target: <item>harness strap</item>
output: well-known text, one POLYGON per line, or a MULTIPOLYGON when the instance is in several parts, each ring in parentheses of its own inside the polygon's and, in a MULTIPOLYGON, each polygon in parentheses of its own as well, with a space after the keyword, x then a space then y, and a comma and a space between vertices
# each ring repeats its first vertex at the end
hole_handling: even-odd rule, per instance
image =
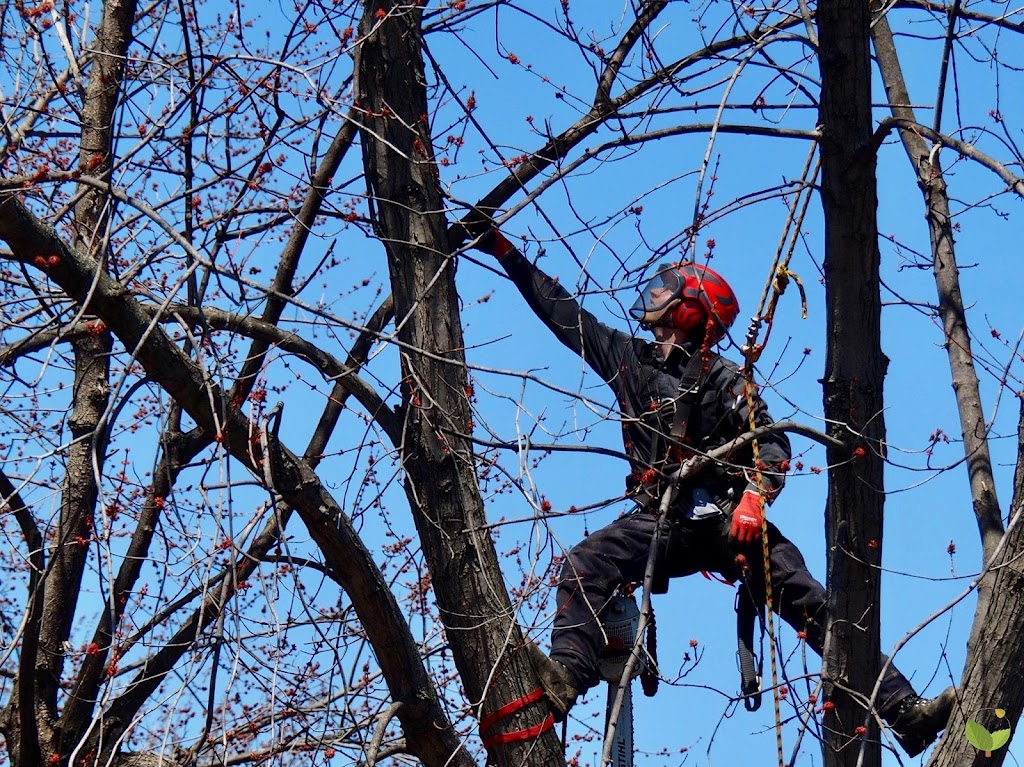
POLYGON ((735 608, 737 616, 737 656, 741 680, 741 692, 746 710, 752 712, 758 710, 761 704, 761 674, 762 668, 761 659, 754 653, 753 646, 754 620, 762 617, 760 607, 756 604, 748 586, 742 578, 737 589, 735 608))
POLYGON ((676 402, 675 412, 670 436, 682 443, 692 408, 695 403, 703 383, 703 368, 704 360, 699 349, 693 352, 684 369, 679 384, 679 396, 676 402))
MULTIPOLYGON (((640 359, 643 397, 651 400, 645 404, 651 409, 637 414, 638 419, 649 429, 651 443, 645 466, 655 474, 670 462, 673 441, 682 445, 690 414, 703 385, 704 359, 699 349, 695 350, 683 368, 680 377, 676 396, 671 400, 662 401, 654 381, 662 368, 651 361, 640 359), (671 422, 661 416, 663 404, 671 404, 673 410, 671 422)), ((624 388, 621 396, 626 399, 624 388)))
POLYGON ((535 738, 553 728, 554 724, 553 714, 549 712, 546 718, 538 724, 524 729, 496 734, 485 738, 487 732, 499 721, 541 699, 544 695, 543 689, 539 687, 530 693, 502 706, 482 719, 479 730, 485 748, 490 748, 495 745, 500 745, 519 742, 535 738))

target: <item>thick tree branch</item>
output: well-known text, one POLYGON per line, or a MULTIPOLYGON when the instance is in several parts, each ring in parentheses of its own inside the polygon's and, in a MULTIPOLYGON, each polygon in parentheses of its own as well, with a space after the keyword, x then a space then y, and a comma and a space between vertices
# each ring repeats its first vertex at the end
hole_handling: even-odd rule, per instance
MULTIPOLYGON (((416 7, 397 11, 384 0, 367 2, 359 29, 361 41, 357 55, 356 95, 365 112, 360 129, 364 169, 369 184, 376 231, 387 252, 396 319, 396 334, 402 343, 403 438, 400 445, 406 492, 429 569, 436 601, 467 696, 480 718, 535 689, 536 680, 524 653, 515 652, 523 643, 492 542, 486 534, 466 531, 480 529, 485 517, 470 442, 450 435, 465 428, 471 418, 460 313, 439 180, 430 133, 422 46, 421 13, 416 7)), ((497 765, 519 765, 528 759, 550 764, 563 758, 555 736, 550 731, 529 742, 514 742, 489 749, 497 765)), ((510 730, 539 725, 544 719, 543 706, 530 706, 501 723, 510 730)))
POLYGON ((668 4, 666 0, 656 0, 644 6, 609 57, 604 71, 600 77, 593 103, 598 105, 610 102, 612 88, 624 61, 637 42, 668 4))
MULTIPOLYGON (((39 593, 44 604, 39 629, 40 654, 34 675, 36 717, 57 727, 56 741, 30 743, 19 734, 8 731, 9 742, 14 735, 14 760, 23 764, 67 754, 80 738, 80 732, 61 717, 58 725, 58 692, 63 677, 65 648, 74 622, 90 541, 95 525, 95 509, 105 460, 107 443, 105 418, 109 399, 109 360, 112 341, 108 334, 103 333, 73 339, 74 377, 71 414, 67 424, 73 439, 67 450, 66 469, 52 559, 39 593)), ((92 74, 85 92, 78 157, 79 167, 92 166, 100 177, 107 177, 112 167, 114 113, 121 95, 121 82, 131 42, 136 6, 134 0, 113 0, 103 5, 103 13, 92 47, 96 53, 92 74)), ((111 209, 109 196, 90 188, 80 187, 73 209, 72 228, 72 248, 92 254, 93 261, 100 261, 106 250, 111 209)), ((87 292, 79 302, 84 311, 89 301, 87 292)))
POLYGON ((14 516, 25 539, 27 550, 26 554, 29 568, 27 605, 20 645, 20 655, 14 689, 8 710, 4 712, 4 719, 17 721, 15 731, 32 753, 31 744, 39 742, 39 726, 48 724, 38 722, 35 713, 35 669, 39 651, 39 637, 43 603, 41 585, 45 564, 44 543, 43 538, 17 488, 4 472, 0 471, 0 507, 6 506, 14 516))
MULTIPOLYGON (((924 197, 932 251, 933 269, 954 392, 960 417, 968 475, 983 551, 983 562, 989 559, 1004 534, 987 436, 988 431, 960 285, 947 188, 938 160, 922 136, 921 127, 916 122, 898 54, 886 19, 882 18, 872 27, 875 50, 893 114, 890 124, 901 125, 900 137, 924 197)), ((976 626, 986 611, 991 585, 985 582, 980 589, 976 626)), ((923 129, 935 138, 936 132, 923 129)))
MULTIPOLYGON (((103 671, 112 648, 112 626, 117 625, 126 603, 125 596, 129 594, 138 578, 157 524, 160 508, 154 499, 168 497, 181 469, 213 441, 205 432, 195 431, 186 435, 172 433, 160 442, 166 448, 143 507, 123 564, 116 577, 109 608, 102 616, 92 642, 99 650, 85 661, 65 716, 71 718, 76 712, 72 707, 81 700, 93 700, 103 680, 103 671)), ((152 672, 156 681, 194 647, 195 640, 219 615, 228 598, 236 596, 236 584, 248 579, 277 543, 291 516, 293 510, 282 503, 261 532, 231 568, 211 577, 202 588, 185 595, 153 618, 120 646, 121 654, 127 653, 135 642, 213 585, 230 580, 214 610, 205 604, 185 620, 178 631, 179 642, 169 642, 161 651, 167 657, 154 659, 152 672)), ((329 369, 320 371, 329 377, 338 369, 346 371, 325 405, 318 425, 305 451, 303 460, 313 469, 318 465, 346 400, 354 387, 352 372, 363 365, 376 335, 391 317, 391 306, 386 300, 370 319, 367 331, 358 338, 343 366, 331 358, 329 369)), ((192 322, 237 330, 243 320, 258 323, 263 331, 255 335, 260 341, 285 346, 296 337, 249 318, 235 317, 209 310, 200 318, 200 310, 178 306, 177 316, 192 322)), ((287 349, 316 363, 317 355, 304 354, 306 347, 287 349)), ((126 711, 124 715, 134 717, 135 711, 126 711)), ((164 314, 169 322, 175 318, 164 314)))
MULTIPOLYGON (((489 214, 499 209, 516 193, 526 189, 528 183, 545 170, 565 158, 571 150, 602 127, 622 110, 656 86, 668 81, 692 65, 750 44, 751 33, 712 43, 655 71, 651 75, 613 99, 595 102, 584 116, 557 136, 551 138, 475 204, 475 209, 489 214)), ((472 210, 457 224, 448 229, 453 251, 466 239, 465 225, 475 220, 476 214, 472 210)), ((799 17, 785 21, 772 29, 777 31, 787 29, 803 22, 799 17)))

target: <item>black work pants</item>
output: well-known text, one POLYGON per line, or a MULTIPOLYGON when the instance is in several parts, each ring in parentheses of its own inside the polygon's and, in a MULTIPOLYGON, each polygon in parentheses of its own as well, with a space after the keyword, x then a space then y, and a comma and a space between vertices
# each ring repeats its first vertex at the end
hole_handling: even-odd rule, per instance
MULTIPOLYGON (((567 667, 582 691, 599 683, 598 656, 605 644, 601 627, 596 617, 619 585, 643 581, 656 522, 654 514, 639 512, 621 518, 593 533, 568 553, 557 589, 557 612, 554 624, 551 656, 567 667)), ((767 524, 774 609, 794 629, 805 632, 807 644, 820 656, 828 607, 824 588, 808 571, 801 552, 771 523, 767 524)), ((735 581, 741 574, 735 560, 737 548, 729 539, 731 521, 725 514, 708 519, 685 521, 673 540, 665 565, 671 578, 704 571, 715 572, 735 581)), ((915 692, 912 685, 891 663, 880 687, 877 709, 884 711, 915 692)), ((746 580, 759 604, 765 604, 764 577, 760 547, 756 546, 746 580)))

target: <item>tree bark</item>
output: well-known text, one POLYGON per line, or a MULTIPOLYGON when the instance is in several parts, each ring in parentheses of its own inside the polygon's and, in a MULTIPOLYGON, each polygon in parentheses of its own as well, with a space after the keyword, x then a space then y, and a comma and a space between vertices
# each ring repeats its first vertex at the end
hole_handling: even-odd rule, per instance
POLYGON ((880 346, 879 252, 877 244, 875 157, 868 144, 872 134, 868 5, 854 0, 824 0, 817 9, 823 96, 820 105, 822 186, 825 227, 825 272, 827 361, 824 379, 824 408, 831 435, 851 443, 854 457, 846 462, 837 450, 827 450, 830 468, 826 528, 829 606, 822 670, 826 696, 836 706, 825 714, 824 762, 831 767, 855 765, 864 748, 863 766, 878 767, 882 761, 876 721, 867 715, 863 703, 872 690, 879 672, 880 565, 882 545, 884 437, 883 389, 886 361, 880 346), (858 735, 858 725, 868 729, 858 735))
MULTIPOLYGON (((404 433, 401 462, 406 473, 406 490, 429 568, 438 607, 467 696, 481 718, 539 687, 523 651, 523 639, 508 597, 493 543, 484 531, 486 519, 477 481, 472 445, 462 434, 471 430, 462 329, 455 282, 455 262, 449 254, 442 198, 429 128, 419 9, 407 5, 399 12, 390 3, 372 1, 366 5, 360 31, 362 41, 357 58, 357 94, 365 114, 361 139, 379 236, 387 251, 399 338, 404 343, 402 354, 404 433)), ((559 743, 550 729, 538 737, 489 748, 490 756, 497 765, 554 764, 563 760, 559 743)), ((548 714, 542 700, 497 723, 495 730, 509 732, 539 726, 548 714)))

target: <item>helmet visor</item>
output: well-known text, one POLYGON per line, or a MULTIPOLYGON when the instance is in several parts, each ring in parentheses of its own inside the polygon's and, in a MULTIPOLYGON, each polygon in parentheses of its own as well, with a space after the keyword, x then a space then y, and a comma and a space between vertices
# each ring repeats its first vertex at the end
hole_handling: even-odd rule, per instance
POLYGON ((631 316, 636 320, 642 322, 648 322, 659 319, 669 305, 681 296, 685 282, 683 277, 676 268, 669 264, 660 264, 654 274, 640 289, 640 294, 630 310, 631 316))

